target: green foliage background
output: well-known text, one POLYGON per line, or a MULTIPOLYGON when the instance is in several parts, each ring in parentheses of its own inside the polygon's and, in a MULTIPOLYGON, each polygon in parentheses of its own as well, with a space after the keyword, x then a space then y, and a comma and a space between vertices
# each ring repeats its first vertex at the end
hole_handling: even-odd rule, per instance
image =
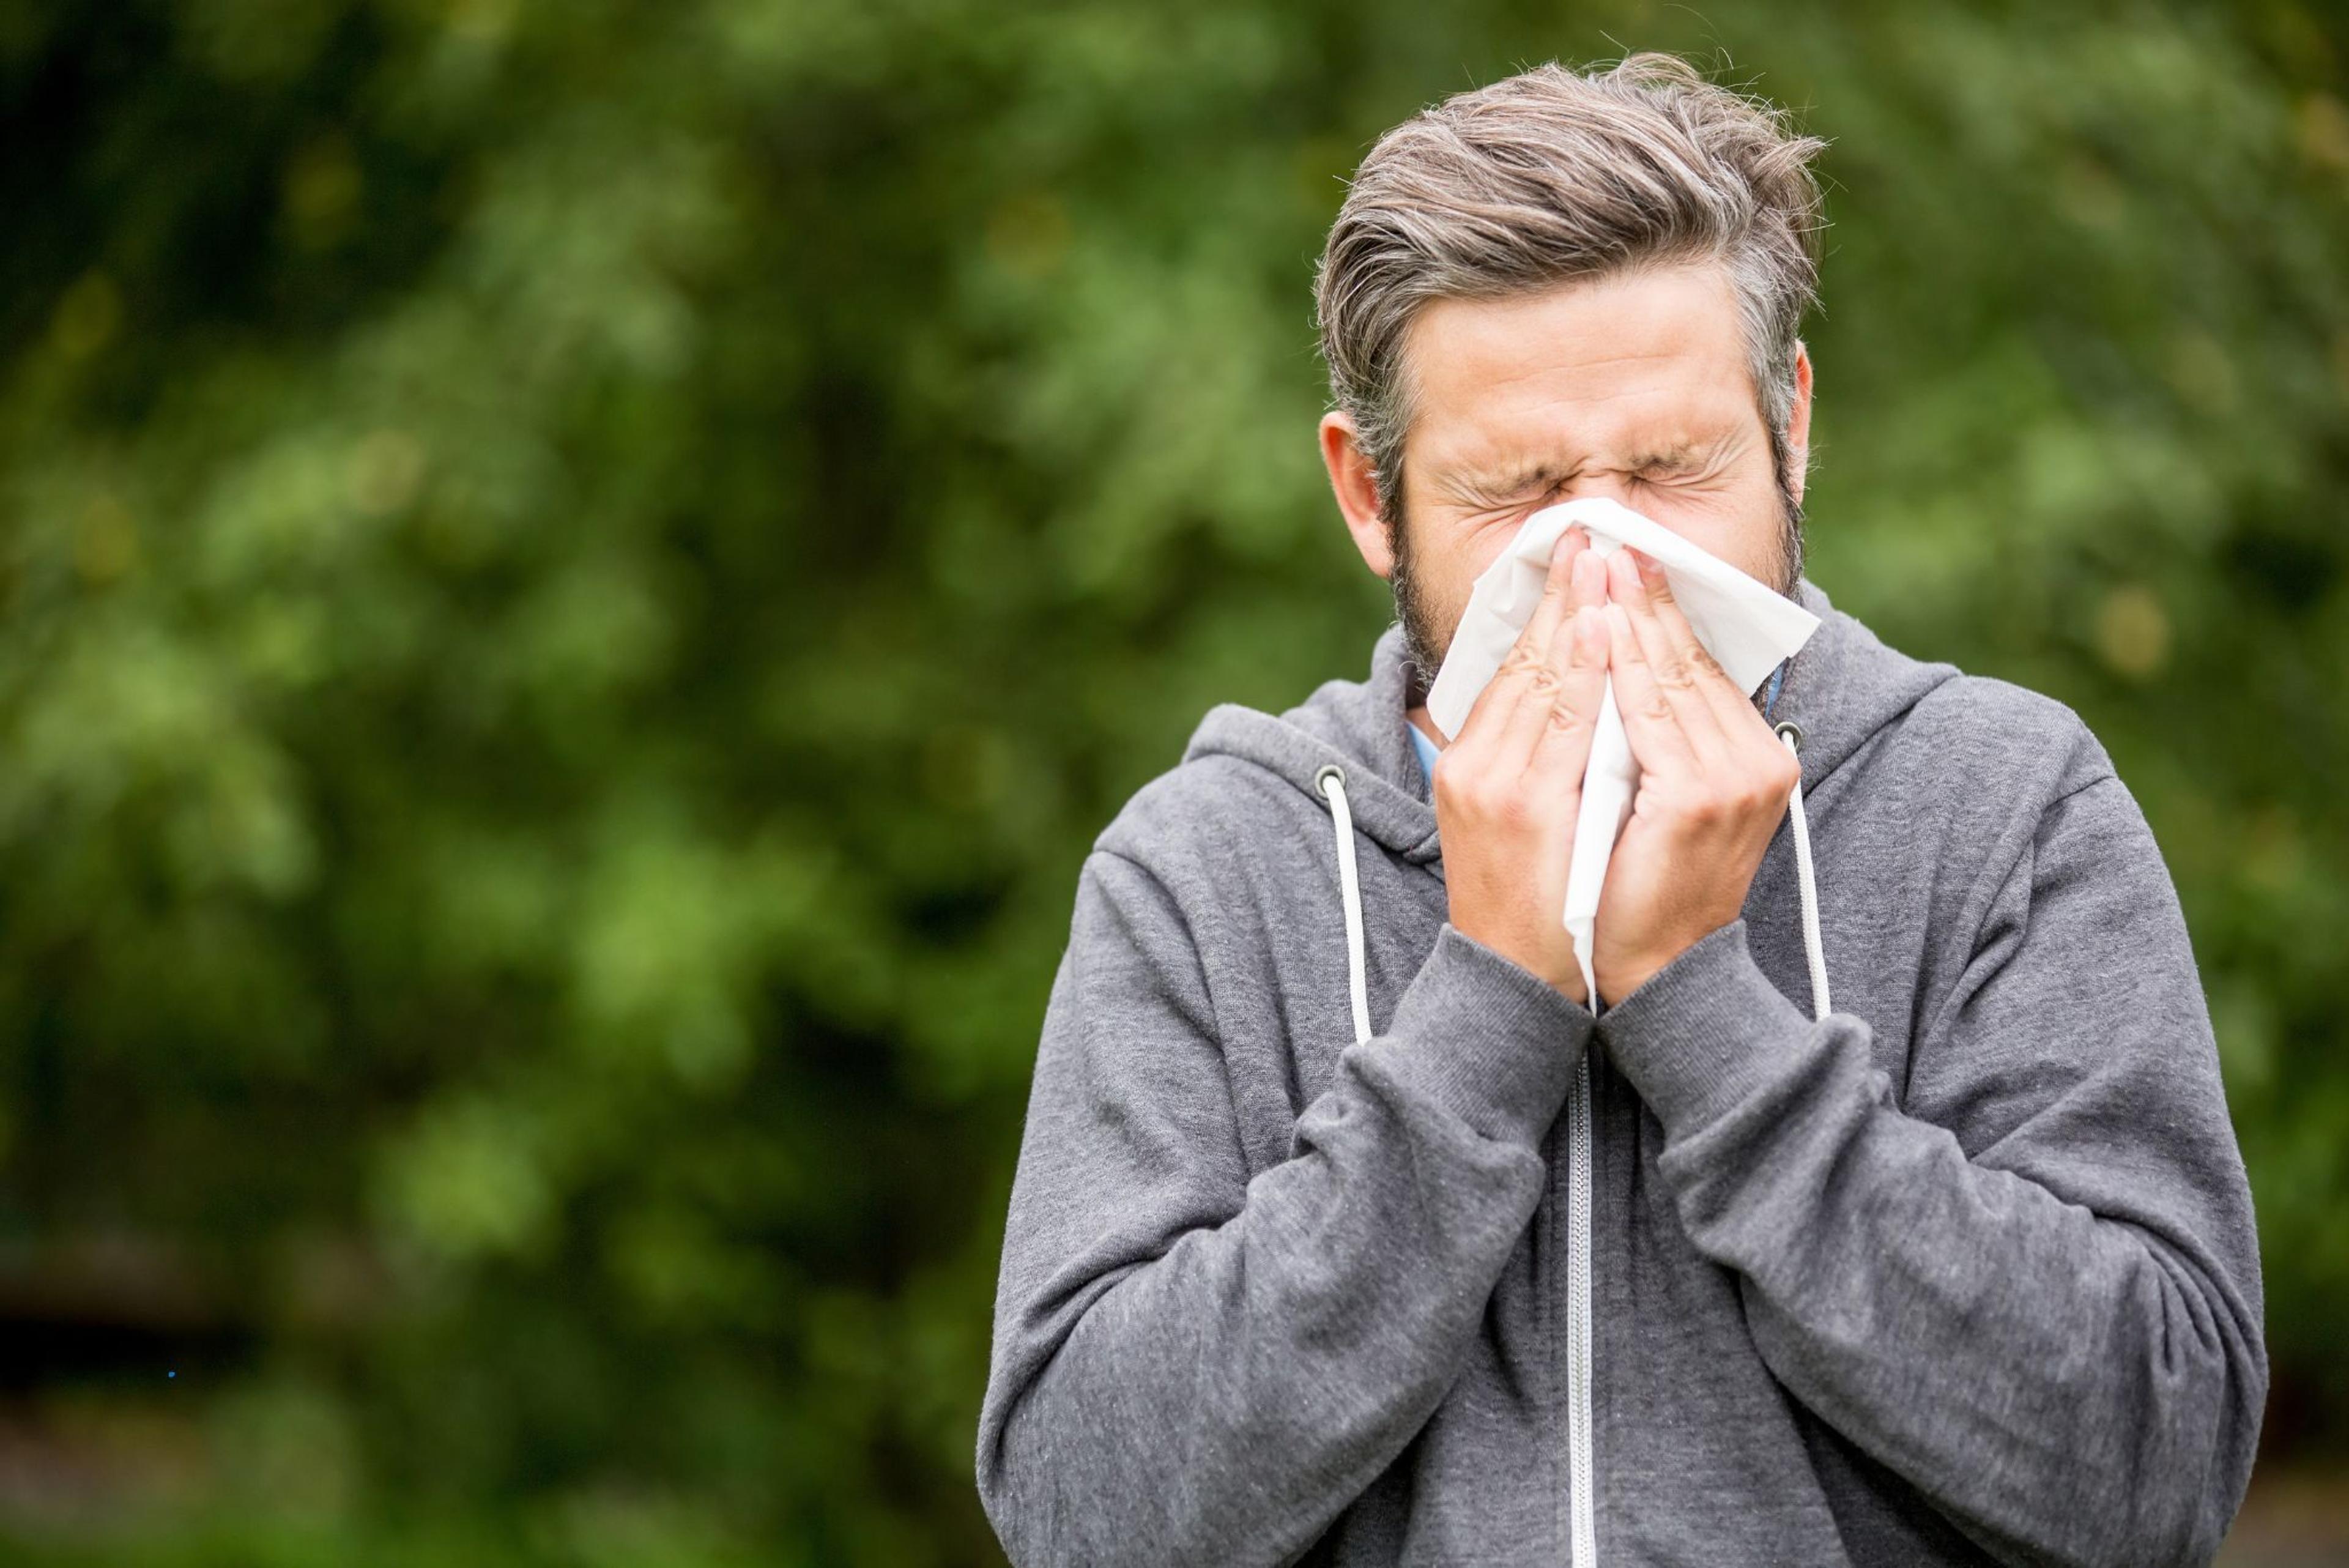
POLYGON ((1674 47, 1785 104, 1831 142, 1811 573, 1896 646, 2052 691, 2088 717, 2152 817, 2188 908, 2261 1210, 2282 1451, 2338 1441, 2349 1421, 2338 1303, 2349 1295, 2349 703, 2348 26, 2318 5, 1407 4, 974 5, 968 0, 248 0, 0 5, 0 1317, 48 1327, 9 1352, 0 1525, 16 1555, 51 1563, 946 1563, 995 1559, 969 1477, 999 1225, 1036 1032, 1084 846, 1217 700, 1278 709, 1362 664, 1389 608, 1339 528, 1315 457, 1309 267, 1367 142, 1423 102, 1536 61, 1674 47), (111 1324, 112 1355, 44 1358, 60 1323, 111 1324))

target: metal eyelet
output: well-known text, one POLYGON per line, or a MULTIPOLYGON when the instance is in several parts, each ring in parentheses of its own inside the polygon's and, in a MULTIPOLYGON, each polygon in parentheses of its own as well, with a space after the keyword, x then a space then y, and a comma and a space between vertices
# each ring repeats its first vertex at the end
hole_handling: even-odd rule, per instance
POLYGON ((1791 737, 1795 753, 1799 756, 1804 739, 1800 727, 1791 721, 1780 721, 1773 726, 1775 734, 1783 737, 1791 737))
POLYGON ((1345 782, 1345 773, 1341 765, 1334 763, 1324 763, 1317 771, 1314 776, 1314 783, 1318 793, 1328 798, 1329 794, 1328 781, 1334 777, 1341 787, 1345 782))

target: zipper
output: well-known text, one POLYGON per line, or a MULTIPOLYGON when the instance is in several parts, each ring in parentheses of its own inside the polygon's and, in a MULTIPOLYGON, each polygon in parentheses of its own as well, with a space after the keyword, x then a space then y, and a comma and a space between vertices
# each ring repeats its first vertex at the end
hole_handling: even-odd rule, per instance
POLYGON ((1578 1055, 1568 1107, 1568 1264, 1567 1289, 1568 1416, 1571 1563, 1574 1568, 1594 1568, 1596 1549, 1592 1474, 1590 1252, 1592 1175, 1591 1083, 1588 1043, 1578 1055))

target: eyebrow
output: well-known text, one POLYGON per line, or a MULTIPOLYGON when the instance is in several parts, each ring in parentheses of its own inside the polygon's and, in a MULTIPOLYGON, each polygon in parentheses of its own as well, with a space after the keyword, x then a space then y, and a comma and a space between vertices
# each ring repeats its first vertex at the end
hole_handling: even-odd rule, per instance
MULTIPOLYGON (((1543 462, 1501 474, 1470 473, 1450 476, 1441 483, 1469 500, 1500 501, 1551 486, 1570 471, 1557 462, 1543 462)), ((1661 469, 1685 470, 1716 455, 1731 439, 1726 432, 1708 438, 1686 438, 1640 452, 1621 466, 1628 472, 1638 472, 1661 469)))

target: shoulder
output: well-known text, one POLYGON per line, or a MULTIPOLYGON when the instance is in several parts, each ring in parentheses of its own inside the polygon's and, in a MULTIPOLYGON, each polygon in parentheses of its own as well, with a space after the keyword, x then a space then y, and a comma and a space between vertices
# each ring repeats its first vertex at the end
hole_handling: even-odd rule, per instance
POLYGON ((1914 705, 1898 730, 1897 745, 1954 785, 2010 805, 2030 804, 2043 808, 2089 785, 2116 775, 2111 758, 2090 727, 2072 707, 2054 697, 1996 677, 1961 673, 1939 684, 1914 705))
POLYGON ((2043 856, 2054 849, 2088 876, 2133 875, 2148 862, 2141 818, 2104 746, 2077 711, 2057 698, 2007 680, 1955 671, 1924 694, 1863 748, 1837 792, 1865 837, 1878 845, 1879 869, 1905 864, 1913 875, 1899 880, 1909 895, 1930 899, 1933 925, 1951 932, 1978 933, 2006 898, 2029 888, 2043 856))
POLYGON ((1151 778, 1133 793, 1094 839, 1091 849, 1133 863, 1163 885, 1179 901, 1227 886, 1234 870, 1262 853, 1275 836, 1294 837, 1288 817, 1312 807, 1293 784, 1261 763, 1220 752, 1194 756, 1151 778))
POLYGON ((2150 824, 2089 724, 2072 707, 2055 698, 2004 680, 1966 674, 1945 682, 1918 705, 1899 742, 1940 798, 1939 809, 1916 813, 1941 840, 1940 856, 1951 876, 1952 928, 1975 932, 1974 948, 2033 927, 2044 898, 2086 899, 2096 906, 2163 923, 2165 939, 2182 920, 2165 860, 2150 824))

